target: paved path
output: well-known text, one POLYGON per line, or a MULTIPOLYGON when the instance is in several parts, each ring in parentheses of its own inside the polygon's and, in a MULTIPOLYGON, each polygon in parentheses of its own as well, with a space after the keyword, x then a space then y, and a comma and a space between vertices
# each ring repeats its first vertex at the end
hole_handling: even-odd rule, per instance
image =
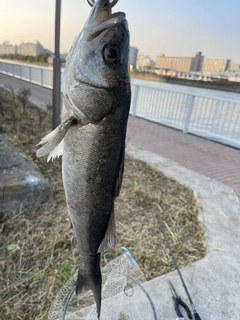
MULTIPOLYGON (((126 152, 136 159, 146 162, 152 167, 162 172, 166 176, 172 178, 191 189, 196 191, 198 206, 198 215, 199 219, 204 226, 205 242, 207 249, 205 257, 181 269, 181 273, 185 281, 191 297, 202 320, 232 320, 239 319, 240 311, 240 287, 239 283, 240 275, 240 235, 239 231, 240 227, 240 203, 236 195, 233 190, 225 185, 201 175, 158 155, 139 148, 129 143, 126 152)), ((175 271, 146 282, 144 286, 152 300, 154 307, 155 305, 158 320, 171 320, 176 319, 176 315, 172 299, 172 295, 168 285, 168 280, 172 281, 182 299, 189 305, 189 303, 177 272, 175 271)), ((146 301, 146 297, 143 293, 141 298, 136 289, 136 296, 134 295, 139 314, 143 314, 147 309, 144 300, 146 301)), ((150 317, 144 317, 144 319, 150 319, 150 317)))
POLYGON ((52 103, 52 89, 49 89, 20 79, 0 73, 0 85, 2 85, 13 88, 16 92, 17 90, 22 88, 25 87, 31 90, 32 98, 40 102, 47 103, 52 103))
POLYGON ((176 130, 138 118, 130 117, 127 134, 127 141, 139 146, 149 151, 176 162, 181 165, 189 169, 216 180, 236 190, 236 193, 240 194, 240 150, 235 149, 230 147, 206 140, 205 139, 176 130))
MULTIPOLYGON (((176 130, 138 118, 130 117, 129 122, 127 136, 127 140, 145 149, 161 156, 172 160, 189 169, 216 180, 236 190, 237 193, 240 194, 240 150, 229 147, 213 142, 176 130)), ((15 89, 20 88, 24 86, 30 88, 34 99, 47 103, 51 101, 51 90, 6 75, 0 74, 1 84, 11 85, 15 89)))

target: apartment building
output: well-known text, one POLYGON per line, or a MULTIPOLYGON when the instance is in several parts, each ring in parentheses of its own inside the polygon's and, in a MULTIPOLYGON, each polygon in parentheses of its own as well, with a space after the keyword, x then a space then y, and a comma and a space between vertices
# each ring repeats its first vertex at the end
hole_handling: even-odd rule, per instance
POLYGON ((176 71, 189 73, 187 72, 199 72, 207 74, 211 74, 215 73, 219 71, 225 71, 229 69, 231 64, 231 60, 224 58, 205 58, 201 52, 197 52, 191 57, 168 57, 163 54, 157 57, 156 62, 156 68, 163 69, 167 68, 176 71))
POLYGON ((12 45, 7 41, 4 42, 4 43, 0 45, 0 55, 9 54, 16 54, 17 52, 17 46, 12 45))
POLYGON ((137 62, 138 49, 134 47, 130 47, 130 66, 133 66, 131 67, 136 68, 137 62))
POLYGON ((214 73, 220 71, 227 71, 229 68, 231 64, 231 60, 230 60, 226 58, 204 58, 201 70, 202 73, 210 73, 208 74, 214 73))
POLYGON ((142 54, 140 55, 138 55, 137 60, 137 69, 142 70, 148 70, 152 68, 154 68, 155 63, 154 62, 149 56, 146 56, 142 54))
POLYGON ((38 41, 35 43, 24 43, 22 42, 19 46, 15 45, 11 45, 8 41, 5 41, 4 43, 0 45, 0 54, 19 54, 27 56, 36 56, 44 53, 44 48, 38 41))
POLYGON ((184 72, 199 71, 199 70, 201 63, 202 58, 201 52, 198 52, 191 57, 175 57, 165 56, 165 54, 159 55, 156 59, 155 67, 161 69, 169 69, 177 71, 184 72))
POLYGON ((240 71, 240 64, 231 64, 230 68, 228 68, 232 71, 240 71))
POLYGON ((24 43, 22 42, 17 48, 17 53, 22 55, 29 56, 36 56, 44 53, 44 48, 38 41, 35 43, 24 43))

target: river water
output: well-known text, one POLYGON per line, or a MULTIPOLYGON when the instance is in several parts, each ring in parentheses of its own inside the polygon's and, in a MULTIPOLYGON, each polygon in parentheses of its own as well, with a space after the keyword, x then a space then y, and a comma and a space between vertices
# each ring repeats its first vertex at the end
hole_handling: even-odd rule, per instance
POLYGON ((208 96, 214 98, 228 99, 240 101, 240 93, 231 92, 219 90, 208 89, 196 87, 181 85, 172 84, 154 81, 132 78, 132 84, 141 86, 145 86, 154 88, 163 89, 174 91, 176 91, 188 94, 199 95, 208 96))

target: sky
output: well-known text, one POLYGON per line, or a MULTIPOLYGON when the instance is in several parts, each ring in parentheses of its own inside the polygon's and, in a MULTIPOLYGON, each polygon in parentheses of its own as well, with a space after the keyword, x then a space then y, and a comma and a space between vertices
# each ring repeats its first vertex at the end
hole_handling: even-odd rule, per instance
MULTIPOLYGON (((163 53, 167 56, 190 56, 200 50, 205 57, 225 57, 231 59, 233 63, 240 63, 240 0, 154 0, 120 0, 113 10, 125 12, 128 20, 131 38, 131 46, 138 48, 139 53, 148 55, 154 60, 159 55, 163 53)), ((0 43, 7 40, 12 44, 18 45, 22 42, 34 42, 39 41, 45 48, 54 51, 55 0, 0 0, 0 43)), ((80 32, 90 11, 90 7, 86 0, 61 0, 61 53, 68 52, 75 36, 80 32)))

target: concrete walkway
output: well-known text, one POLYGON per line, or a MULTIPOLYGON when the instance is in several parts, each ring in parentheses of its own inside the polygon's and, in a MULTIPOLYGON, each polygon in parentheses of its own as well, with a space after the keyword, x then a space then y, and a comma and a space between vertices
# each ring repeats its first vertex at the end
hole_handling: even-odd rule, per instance
POLYGON ((138 118, 130 116, 129 121, 127 135, 127 143, 130 142, 144 149, 169 159, 191 170, 199 173, 205 176, 218 181, 234 189, 238 195, 240 192, 240 150, 235 149, 215 142, 209 141, 199 137, 188 134, 148 121, 138 118))
MULTIPOLYGON (((230 188, 216 181, 189 170, 167 159, 139 148, 129 143, 127 149, 127 153, 133 157, 147 163, 152 167, 160 171, 165 175, 172 178, 193 190, 198 202, 199 218, 205 229, 207 252, 206 257, 180 270, 182 274, 187 286, 194 304, 202 320, 232 320, 239 319, 240 311, 240 235, 240 202, 234 191, 230 188)), ((175 286, 179 294, 188 305, 190 305, 178 275, 175 271, 147 282, 144 286, 151 298, 156 309, 157 316, 157 320, 174 320, 178 317, 175 312, 171 293, 168 284, 168 280, 171 280, 175 286)), ((144 311, 146 299, 140 295, 134 298, 139 308, 139 314, 144 311)))

